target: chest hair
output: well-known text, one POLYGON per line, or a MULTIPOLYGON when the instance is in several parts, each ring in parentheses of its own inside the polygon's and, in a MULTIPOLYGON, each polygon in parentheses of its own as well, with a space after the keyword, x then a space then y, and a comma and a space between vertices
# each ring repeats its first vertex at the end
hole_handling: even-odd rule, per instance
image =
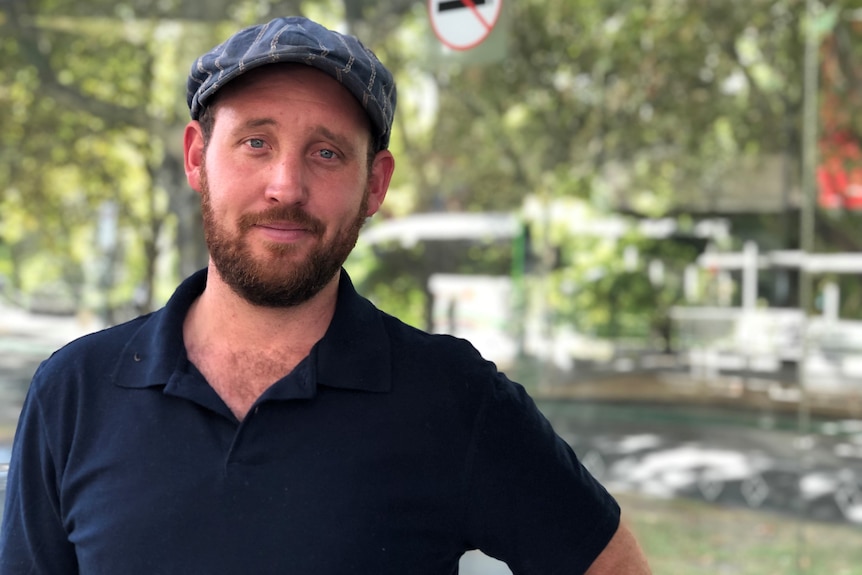
POLYGON ((218 351, 214 350, 200 350, 189 357, 212 387, 239 420, 244 418, 256 400, 273 384, 291 372, 302 358, 283 351, 239 350, 218 351))

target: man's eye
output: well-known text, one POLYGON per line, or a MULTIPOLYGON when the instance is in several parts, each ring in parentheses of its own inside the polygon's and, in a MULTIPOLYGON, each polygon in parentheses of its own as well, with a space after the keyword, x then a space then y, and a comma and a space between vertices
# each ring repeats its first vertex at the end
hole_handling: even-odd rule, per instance
POLYGON ((261 149, 265 147, 265 142, 261 139, 257 138, 253 138, 246 141, 250 148, 261 149))
POLYGON ((336 153, 333 151, 328 149, 324 149, 320 151, 320 155, 325 159, 333 159, 337 157, 336 153))

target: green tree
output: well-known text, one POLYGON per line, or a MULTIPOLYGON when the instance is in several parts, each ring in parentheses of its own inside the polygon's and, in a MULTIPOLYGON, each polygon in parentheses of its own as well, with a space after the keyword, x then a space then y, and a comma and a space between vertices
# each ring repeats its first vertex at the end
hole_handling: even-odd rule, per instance
MULTIPOLYGON (((186 189, 178 145, 187 114, 181 96, 190 60, 240 26, 289 13, 304 13, 332 26, 343 26, 367 40, 395 72, 401 90, 392 145, 399 164, 383 217, 433 209, 507 211, 520 208, 528 195, 584 199, 599 213, 623 212, 634 217, 714 213, 731 189, 759 189, 742 168, 777 158, 784 167, 779 186, 787 195, 784 216, 738 218, 736 230, 746 237, 766 238, 777 247, 795 247, 801 137, 803 17, 805 0, 591 2, 586 0, 529 0, 505 5, 505 53, 497 60, 481 63, 429 54, 433 41, 424 4, 405 0, 353 0, 318 2, 208 0, 200 3, 90 0, 83 2, 5 0, 0 9, 2 80, 0 91, 0 207, 0 271, 25 290, 48 280, 76 281, 101 275, 92 269, 96 212, 106 202, 117 204, 119 229, 110 302, 118 306, 130 299, 137 285, 152 299, 162 260, 174 257, 168 284, 205 261, 195 195, 186 189)), ((859 103, 859 37, 852 0, 824 2, 830 15, 832 84, 844 108, 859 103)), ((857 213, 821 212, 817 225, 823 248, 857 249, 857 213)), ((381 285, 401 272, 381 261, 368 263, 381 285)), ((849 134, 859 140, 858 114, 849 121, 849 134)), ((561 266, 578 266, 574 256, 564 256, 561 266)))

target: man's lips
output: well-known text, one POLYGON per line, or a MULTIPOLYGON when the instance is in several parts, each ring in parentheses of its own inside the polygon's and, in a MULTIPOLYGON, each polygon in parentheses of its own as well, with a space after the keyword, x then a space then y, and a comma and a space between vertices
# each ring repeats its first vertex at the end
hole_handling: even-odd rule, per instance
POLYGON ((297 237, 308 235, 318 237, 322 235, 325 227, 320 221, 298 209, 289 207, 281 207, 257 214, 247 214, 240 218, 239 227, 241 232, 255 230, 275 237, 292 234, 297 237))
POLYGON ((294 241, 311 236, 315 235, 313 231, 306 225, 287 222, 270 222, 257 224, 253 227, 259 230, 270 239, 278 241, 294 241))
POLYGON ((305 231, 309 231, 308 226, 302 224, 287 222, 269 222, 265 223, 256 224, 257 227, 279 231, 295 231, 300 232, 305 231))

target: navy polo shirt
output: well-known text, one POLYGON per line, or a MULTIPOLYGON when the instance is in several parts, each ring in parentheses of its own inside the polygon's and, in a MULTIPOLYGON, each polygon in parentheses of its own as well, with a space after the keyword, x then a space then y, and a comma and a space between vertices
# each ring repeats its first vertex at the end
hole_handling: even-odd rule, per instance
POLYGON ((298 366, 261 396, 240 423, 187 358, 182 337, 183 318, 207 280, 203 270, 182 283, 163 310, 72 342, 43 363, 35 375, 19 421, 8 478, 7 502, 0 540, 0 574, 167 574, 436 575, 456 573, 460 555, 475 547, 506 562, 515 573, 577 573, 585 571, 616 530, 620 510, 610 495, 588 474, 519 385, 510 381, 464 340, 421 332, 383 313, 356 293, 346 273, 342 273, 335 315, 326 334, 298 366))

